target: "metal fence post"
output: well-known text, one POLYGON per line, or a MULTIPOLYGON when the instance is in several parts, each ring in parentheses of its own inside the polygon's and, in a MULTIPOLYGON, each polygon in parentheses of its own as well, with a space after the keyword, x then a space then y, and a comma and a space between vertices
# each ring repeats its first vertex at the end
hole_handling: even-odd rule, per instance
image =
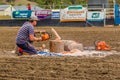
POLYGON ((103 3, 103 7, 104 15, 104 28, 106 25, 106 12, 105 5, 103 3))

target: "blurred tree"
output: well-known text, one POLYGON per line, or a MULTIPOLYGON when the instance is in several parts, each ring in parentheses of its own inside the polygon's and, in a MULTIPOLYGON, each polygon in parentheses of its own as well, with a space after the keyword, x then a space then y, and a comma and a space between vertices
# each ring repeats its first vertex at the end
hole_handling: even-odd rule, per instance
POLYGON ((15 0, 6 0, 6 2, 15 2, 15 0))
POLYGON ((36 2, 38 0, 27 0, 29 1, 36 2))
POLYGON ((75 4, 75 1, 77 0, 71 0, 71 3, 74 4, 75 4))
POLYGON ((86 4, 86 0, 28 0, 29 1, 37 2, 39 6, 46 5, 46 8, 58 8, 58 6, 62 5, 61 6, 64 6, 64 7, 69 5, 76 5, 77 4, 77 5, 83 5, 86 4), (57 6, 57 7, 56 7, 57 6))
POLYGON ((0 5, 5 5, 5 3, 1 2, 0 1, 0 5))

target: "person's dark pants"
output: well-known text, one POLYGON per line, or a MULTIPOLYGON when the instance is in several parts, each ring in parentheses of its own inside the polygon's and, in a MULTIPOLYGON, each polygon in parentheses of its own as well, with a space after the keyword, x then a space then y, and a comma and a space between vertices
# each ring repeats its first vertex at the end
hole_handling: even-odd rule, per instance
POLYGON ((31 54, 29 55, 37 54, 37 50, 35 49, 33 45, 28 42, 23 43, 25 44, 18 44, 16 43, 17 46, 23 50, 21 51, 31 54))

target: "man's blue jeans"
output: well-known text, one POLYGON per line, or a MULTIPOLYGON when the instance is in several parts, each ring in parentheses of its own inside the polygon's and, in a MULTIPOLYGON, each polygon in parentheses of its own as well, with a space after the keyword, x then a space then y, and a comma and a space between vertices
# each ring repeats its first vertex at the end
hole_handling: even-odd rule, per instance
POLYGON ((28 42, 23 43, 25 44, 18 44, 16 43, 17 46, 23 50, 23 52, 26 52, 30 54, 30 55, 37 54, 37 50, 35 49, 33 45, 28 42))

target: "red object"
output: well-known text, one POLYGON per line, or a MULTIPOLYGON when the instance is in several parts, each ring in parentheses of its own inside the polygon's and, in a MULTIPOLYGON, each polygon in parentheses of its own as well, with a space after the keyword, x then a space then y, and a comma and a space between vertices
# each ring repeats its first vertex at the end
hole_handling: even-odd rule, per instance
POLYGON ((29 3, 27 7, 29 11, 30 9, 31 11, 31 5, 29 3))
POLYGON ((22 53, 23 52, 22 48, 18 48, 19 53, 22 53))
POLYGON ((108 45, 107 44, 105 41, 101 41, 96 44, 96 49, 99 50, 110 50, 110 46, 108 45))

